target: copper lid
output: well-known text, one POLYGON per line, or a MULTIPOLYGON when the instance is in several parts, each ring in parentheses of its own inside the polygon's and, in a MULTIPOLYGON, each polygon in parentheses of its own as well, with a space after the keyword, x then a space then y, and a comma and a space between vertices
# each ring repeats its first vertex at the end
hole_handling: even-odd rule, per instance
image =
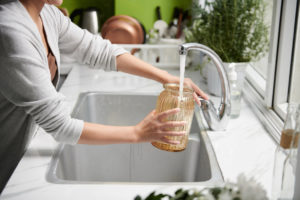
POLYGON ((124 15, 120 15, 118 16, 114 16, 108 19, 103 25, 101 31, 102 37, 105 39, 109 39, 112 43, 119 44, 142 44, 144 41, 144 31, 140 23, 135 19, 129 16, 124 15))

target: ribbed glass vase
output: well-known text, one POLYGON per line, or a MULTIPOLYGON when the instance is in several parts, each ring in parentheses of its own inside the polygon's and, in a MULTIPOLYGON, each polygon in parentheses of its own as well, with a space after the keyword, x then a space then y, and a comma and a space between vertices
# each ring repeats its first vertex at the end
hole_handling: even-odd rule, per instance
POLYGON ((152 142, 152 145, 162 150, 170 151, 174 152, 181 151, 185 149, 188 143, 189 132, 190 130, 194 112, 194 104, 193 89, 186 87, 184 87, 182 97, 180 97, 179 88, 179 84, 165 84, 164 86, 165 90, 161 92, 157 100, 156 108, 156 112, 159 113, 171 109, 176 108, 180 108, 180 112, 166 118, 165 121, 185 121, 187 124, 181 127, 170 128, 169 131, 184 131, 187 133, 183 136, 168 136, 167 135, 168 139, 179 141, 181 143, 174 145, 175 144, 170 144, 159 142, 152 142))

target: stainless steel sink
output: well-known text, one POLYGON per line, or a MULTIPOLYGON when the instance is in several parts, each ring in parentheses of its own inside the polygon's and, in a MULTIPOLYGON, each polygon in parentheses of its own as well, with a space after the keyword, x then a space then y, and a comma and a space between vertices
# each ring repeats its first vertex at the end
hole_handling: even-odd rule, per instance
MULTIPOLYGON (((205 184, 214 183, 223 183, 223 177, 210 142, 205 131, 201 131, 201 121, 199 111, 196 110, 193 120, 189 140, 188 146, 183 152, 168 152, 157 149, 149 143, 135 144, 93 145, 60 145, 52 159, 46 177, 49 182, 58 183, 105 183, 110 182, 117 183, 160 183, 201 183, 205 184)), ((91 122, 112 125, 134 125, 141 121, 155 106, 157 95, 141 94, 120 94, 93 92, 88 92, 80 95, 72 115, 76 118, 91 122)))

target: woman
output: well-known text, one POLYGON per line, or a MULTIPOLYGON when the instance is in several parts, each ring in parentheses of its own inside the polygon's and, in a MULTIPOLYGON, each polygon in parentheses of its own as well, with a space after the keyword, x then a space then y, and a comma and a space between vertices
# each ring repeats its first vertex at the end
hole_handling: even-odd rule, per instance
MULTIPOLYGON (((158 114, 153 111, 136 126, 119 127, 88 123, 72 118, 65 111, 63 98, 55 89, 59 77, 60 55, 63 54, 75 58, 80 62, 88 64, 92 67, 107 70, 116 70, 152 79, 162 83, 179 82, 178 77, 173 76, 142 61, 129 54, 121 48, 76 26, 55 7, 61 5, 62 0, 6 0, 7 2, 0 5, 0 113, 0 162, 6 165, 1 165, 0 178, 1 176, 0 191, 22 155, 26 144, 34 132, 36 124, 43 128, 46 132, 52 135, 57 141, 72 144, 97 144, 130 143, 158 141, 173 144, 178 143, 168 139, 164 136, 172 136, 183 135, 184 132, 168 131, 168 128, 183 126, 185 122, 161 122, 162 119, 179 111, 175 109, 158 114)), ((193 88, 197 94, 207 100, 207 96, 189 79, 185 79, 185 84, 193 88)))

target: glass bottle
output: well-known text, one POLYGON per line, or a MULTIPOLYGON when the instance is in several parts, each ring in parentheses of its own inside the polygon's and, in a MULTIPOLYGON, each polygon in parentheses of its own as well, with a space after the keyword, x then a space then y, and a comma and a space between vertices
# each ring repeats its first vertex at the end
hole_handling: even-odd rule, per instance
POLYGON ((280 144, 276 149, 275 154, 274 167, 273 174, 272 199, 287 198, 292 199, 294 191, 296 162, 298 142, 300 131, 300 124, 299 120, 300 120, 299 114, 300 110, 299 105, 295 103, 290 103, 288 107, 288 111, 284 125, 281 135, 280 144))
POLYGON ((184 131, 187 133, 183 136, 167 136, 170 140, 180 141, 180 143, 175 145, 161 142, 152 142, 152 145, 158 148, 158 149, 175 152, 184 150, 187 146, 189 133, 193 117, 194 111, 194 103, 193 90, 190 88, 184 86, 183 91, 182 97, 180 97, 179 92, 179 84, 165 84, 164 86, 165 90, 161 92, 157 100, 156 108, 156 112, 159 113, 171 109, 176 108, 180 108, 180 110, 177 114, 172 115, 165 119, 167 121, 185 121, 187 124, 181 127, 177 127, 170 129, 170 131, 174 130, 175 131, 184 131))
POLYGON ((231 118, 235 118, 239 117, 241 108, 241 90, 238 86, 237 81, 237 72, 235 71, 235 67, 233 63, 232 62, 229 66, 229 68, 228 77, 230 86, 231 104, 231 118))

